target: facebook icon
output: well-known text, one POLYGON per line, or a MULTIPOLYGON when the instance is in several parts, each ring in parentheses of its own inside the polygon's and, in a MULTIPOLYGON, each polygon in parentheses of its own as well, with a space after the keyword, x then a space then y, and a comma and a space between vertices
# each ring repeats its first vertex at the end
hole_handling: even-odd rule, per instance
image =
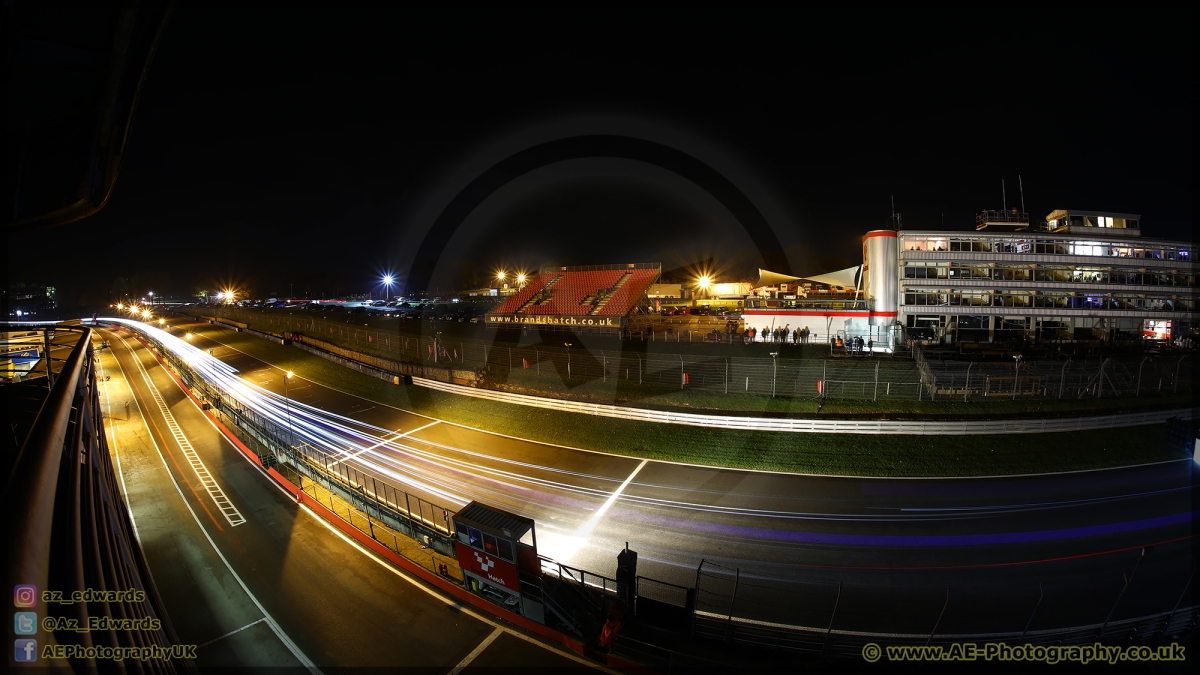
POLYGON ((31 662, 37 660, 37 641, 33 639, 16 639, 14 645, 14 660, 18 662, 31 662))

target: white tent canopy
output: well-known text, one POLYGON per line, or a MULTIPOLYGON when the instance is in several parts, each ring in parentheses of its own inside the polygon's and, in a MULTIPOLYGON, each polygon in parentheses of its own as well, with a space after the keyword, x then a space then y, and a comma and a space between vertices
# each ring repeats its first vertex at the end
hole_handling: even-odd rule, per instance
POLYGON ((855 288, 858 275, 861 265, 824 274, 801 277, 780 274, 759 268, 759 278, 754 287, 772 286, 795 281, 808 281, 845 288, 855 288))

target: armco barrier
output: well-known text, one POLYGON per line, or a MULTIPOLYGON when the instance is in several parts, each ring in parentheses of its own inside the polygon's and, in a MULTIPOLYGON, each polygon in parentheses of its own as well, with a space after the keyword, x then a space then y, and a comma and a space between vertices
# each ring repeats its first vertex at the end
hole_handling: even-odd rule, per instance
POLYGON ((538 397, 454 385, 415 377, 413 384, 445 392, 506 403, 613 418, 726 429, 807 433, 915 435, 992 435, 1063 432, 1115 428, 1163 423, 1172 418, 1191 419, 1200 414, 1199 408, 1115 414, 1103 416, 1022 419, 923 421, 748 417, 671 412, 538 397))
MULTIPOLYGON (((494 616, 529 631, 559 643, 576 653, 585 654, 590 649, 578 640, 557 630, 514 613, 500 609, 496 605, 452 582, 439 576, 390 549, 353 526, 301 490, 275 469, 263 467, 267 473, 282 487, 293 495, 299 503, 307 507, 379 556, 393 563, 402 569, 476 610, 494 616)), ((263 468, 262 459, 242 442, 221 420, 213 411, 201 407, 202 412, 210 418, 224 436, 249 460, 263 468)), ((126 326, 112 326, 112 328, 134 334, 147 348, 156 343, 126 326)), ((190 386, 184 386, 184 392, 197 406, 202 404, 190 386)), ((185 384, 171 368, 165 368, 166 372, 180 384, 185 384)), ((159 351, 151 347, 151 352, 165 367, 166 363, 159 351)))

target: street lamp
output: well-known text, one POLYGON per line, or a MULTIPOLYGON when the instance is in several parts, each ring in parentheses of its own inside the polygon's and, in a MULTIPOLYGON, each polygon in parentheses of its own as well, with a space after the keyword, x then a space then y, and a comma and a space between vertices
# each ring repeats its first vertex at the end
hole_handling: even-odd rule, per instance
POLYGON ((776 384, 777 362, 777 358, 780 352, 772 352, 770 354, 773 360, 772 381, 772 398, 775 398, 776 394, 776 384))
POLYGON ((566 348, 568 363, 568 379, 572 378, 571 370, 570 349, 573 343, 564 343, 566 348))
POLYGON ((287 386, 288 380, 292 378, 294 374, 292 371, 287 371, 285 376, 284 383, 285 405, 285 410, 287 415, 289 430, 289 434, 291 438, 291 445, 295 446, 294 433, 292 425, 292 421, 290 417, 290 405, 287 392, 287 386))
POLYGON ((525 284, 527 277, 525 273, 518 273, 516 279, 518 286, 522 286, 525 284))
POLYGON ((385 286, 385 300, 389 299, 390 295, 389 294, 390 287, 393 283, 393 277, 390 275, 385 275, 382 279, 382 281, 385 286))
POLYGON ((506 279, 507 275, 506 271, 502 270, 498 272, 496 276, 498 281, 502 282, 506 279))
POLYGON ((160 327, 162 327, 165 323, 165 319, 161 318, 159 318, 158 322, 160 327))

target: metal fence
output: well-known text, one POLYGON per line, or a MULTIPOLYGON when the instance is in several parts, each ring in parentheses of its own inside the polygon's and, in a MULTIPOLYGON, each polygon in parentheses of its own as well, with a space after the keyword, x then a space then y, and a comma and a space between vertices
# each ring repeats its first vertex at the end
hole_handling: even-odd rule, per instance
POLYGON ((1172 353, 1129 358, 1099 357, 1082 360, 1024 360, 1016 356, 1009 364, 989 362, 931 361, 919 347, 914 349, 914 358, 921 381, 917 396, 934 400, 1010 400, 1036 398, 1070 399, 1116 397, 1135 397, 1192 392, 1194 359, 1189 353, 1172 353))
MULTIPOLYGON (((795 347, 781 344, 779 357, 717 356, 642 353, 641 349, 616 351, 563 347, 521 347, 467 339, 449 339, 434 335, 412 336, 304 316, 268 314, 228 307, 219 313, 284 334, 292 330, 348 346, 364 364, 379 360, 381 368, 397 369, 394 360, 463 370, 462 379, 471 379, 476 371, 487 371, 481 386, 505 390, 534 390, 559 382, 577 384, 587 382, 650 386, 654 391, 671 390, 809 398, 873 400, 969 400, 991 401, 1037 398, 1137 397, 1192 392, 1194 359, 1184 353, 1072 360, 1019 360, 1014 363, 941 361, 931 359, 914 346, 912 359, 865 355, 836 358, 792 358, 788 351, 795 347)), ((446 381, 451 375, 428 378, 446 381)))
MULTIPOLYGON (((1110 644, 1133 639, 1144 641, 1194 630, 1200 617, 1200 608, 1192 603, 1194 572, 1189 554, 1156 571, 1153 581, 1137 576, 1137 569, 1100 574, 1094 571, 1077 578, 1046 583, 1004 584, 989 587, 914 585, 905 587, 903 580, 892 580, 887 587, 844 584, 836 580, 816 581, 774 579, 702 560, 696 573, 696 606, 691 636, 693 642, 737 645, 754 650, 784 650, 816 656, 860 658, 863 646, 872 641, 890 644, 949 644, 955 642, 1005 641, 1011 644, 1088 644, 1101 639, 1110 644)), ((636 651, 649 651, 641 645, 633 645, 636 651)))
POLYGON ((141 338, 157 352, 192 390, 194 394, 206 401, 222 421, 269 467, 275 461, 286 463, 358 509, 417 540, 429 539, 428 544, 444 554, 453 556, 453 546, 450 539, 452 511, 399 489, 387 482, 346 464, 336 455, 297 440, 294 432, 282 427, 242 404, 235 396, 196 374, 189 366, 148 336, 139 334, 141 338))
MULTIPOLYGON (((73 593, 94 590, 121 593, 114 598, 87 599, 65 603, 60 608, 38 612, 42 619, 58 615, 87 627, 89 617, 103 616, 118 620, 158 620, 161 627, 44 631, 36 625, 35 657, 52 645, 116 648, 159 648, 169 654, 173 645, 180 644, 161 601, 134 529, 110 456, 100 408, 91 328, 59 326, 40 330, 58 332, 74 332, 79 339, 57 373, 52 371, 49 349, 46 354, 47 384, 54 381, 17 455, 4 496, 4 507, 7 519, 6 573, 9 587, 15 587, 17 607, 38 605, 38 594, 47 589, 59 591, 70 601, 73 593), (22 586, 31 596, 22 599, 22 586)), ((96 658, 65 659, 48 657, 43 664, 67 673, 73 666, 88 670, 105 669, 104 661, 96 658)), ((143 660, 129 659, 145 672, 171 673, 181 669, 177 660, 154 658, 143 660)))

